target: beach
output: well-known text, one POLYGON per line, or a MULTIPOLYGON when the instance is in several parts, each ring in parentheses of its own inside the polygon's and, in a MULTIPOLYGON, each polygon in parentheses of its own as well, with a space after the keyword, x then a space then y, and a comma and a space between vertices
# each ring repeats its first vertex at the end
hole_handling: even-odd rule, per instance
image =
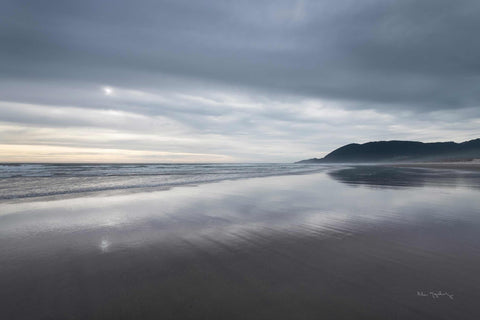
POLYGON ((452 169, 459 170, 476 171, 480 171, 480 160, 476 159, 470 161, 447 161, 429 162, 425 162, 403 163, 393 164, 393 166, 400 167, 426 168, 437 169, 452 169))
POLYGON ((217 181, 172 187, 167 190, 143 190, 113 194, 102 191, 66 196, 5 199, 0 203, 0 319, 347 319, 479 319, 480 277, 480 173, 409 168, 349 167, 327 167, 317 172, 217 181))

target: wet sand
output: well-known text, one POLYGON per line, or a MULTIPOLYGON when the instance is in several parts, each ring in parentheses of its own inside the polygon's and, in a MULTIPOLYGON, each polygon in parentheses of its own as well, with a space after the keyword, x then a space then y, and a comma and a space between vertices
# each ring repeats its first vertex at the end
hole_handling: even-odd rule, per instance
POLYGON ((440 174, 426 170, 406 168, 381 171, 370 168, 349 168, 326 173, 308 175, 275 177, 223 182, 156 192, 109 196, 102 195, 71 199, 0 204, 0 319, 394 319, 479 319, 480 277, 480 215, 480 176, 452 172, 440 174))
POLYGON ((476 160, 477 161, 469 161, 447 162, 428 162, 408 163, 404 163, 394 164, 391 166, 400 167, 426 168, 437 169, 450 169, 461 170, 476 171, 480 171, 480 161, 476 160))

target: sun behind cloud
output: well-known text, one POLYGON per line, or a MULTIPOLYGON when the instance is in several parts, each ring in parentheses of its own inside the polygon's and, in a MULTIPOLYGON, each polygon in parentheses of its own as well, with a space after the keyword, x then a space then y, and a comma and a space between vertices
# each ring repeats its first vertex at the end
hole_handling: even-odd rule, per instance
POLYGON ((110 96, 114 94, 114 89, 110 87, 106 86, 102 88, 104 94, 108 96, 110 96))

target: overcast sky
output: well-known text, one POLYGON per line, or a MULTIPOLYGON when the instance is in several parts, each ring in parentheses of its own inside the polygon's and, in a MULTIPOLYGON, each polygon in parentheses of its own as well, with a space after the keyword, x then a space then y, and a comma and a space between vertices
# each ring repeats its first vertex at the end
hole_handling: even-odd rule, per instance
POLYGON ((0 5, 0 161, 182 162, 287 162, 321 156, 347 143, 377 140, 461 141, 480 138, 480 0, 322 0, 229 1, 91 0, 74 1, 60 0, 1 0, 0 5))

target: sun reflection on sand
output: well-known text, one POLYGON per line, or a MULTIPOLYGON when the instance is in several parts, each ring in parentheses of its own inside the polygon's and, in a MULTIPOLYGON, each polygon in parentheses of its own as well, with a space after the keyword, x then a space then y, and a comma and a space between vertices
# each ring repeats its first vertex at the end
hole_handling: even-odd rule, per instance
POLYGON ((102 252, 108 252, 109 248, 111 244, 108 240, 103 239, 100 244, 99 246, 102 252))

